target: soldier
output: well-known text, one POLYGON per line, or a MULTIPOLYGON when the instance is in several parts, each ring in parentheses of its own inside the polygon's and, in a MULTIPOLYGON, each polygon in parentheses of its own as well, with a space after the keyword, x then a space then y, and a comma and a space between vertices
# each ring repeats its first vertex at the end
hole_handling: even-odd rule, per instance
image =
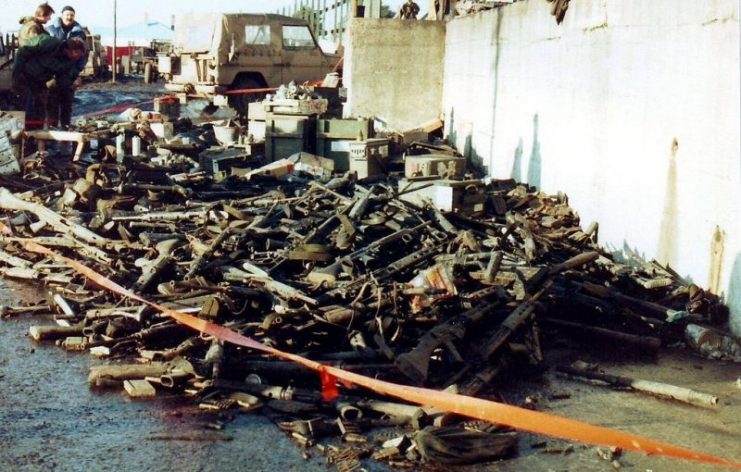
MULTIPOLYGON (((71 113, 75 90, 82 82, 78 75, 84 70, 88 57, 84 53, 74 66, 71 82, 65 86, 57 86, 55 90, 50 90, 46 111, 49 125, 53 127, 59 126, 68 127, 71 122, 71 113)), ((66 40, 73 37, 79 38, 84 42, 87 36, 81 25, 75 19, 76 13, 73 7, 65 6, 56 21, 48 28, 50 35, 62 40, 66 40)))
POLYGON ((35 11, 34 16, 25 16, 20 18, 19 23, 22 25, 19 32, 18 38, 19 46, 25 46, 32 37, 42 34, 46 35, 48 34, 44 27, 44 26, 50 19, 55 10, 47 3, 43 3, 38 6, 35 11))
POLYGON ((419 13, 420 9, 417 3, 412 0, 407 0, 401 7, 399 13, 399 17, 402 19, 412 20, 416 20, 419 13))
POLYGON ((48 90, 57 87, 71 87, 74 80, 76 64, 85 53, 85 44, 82 39, 75 37, 63 41, 48 35, 38 35, 31 38, 25 46, 20 47, 17 51, 13 67, 13 88, 25 99, 27 127, 29 129, 42 127, 44 123, 44 108, 48 90))

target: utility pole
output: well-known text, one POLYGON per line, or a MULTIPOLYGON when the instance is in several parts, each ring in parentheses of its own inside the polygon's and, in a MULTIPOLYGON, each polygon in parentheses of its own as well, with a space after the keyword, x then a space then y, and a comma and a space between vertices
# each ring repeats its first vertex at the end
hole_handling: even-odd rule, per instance
POLYGON ((116 71, 116 66, 117 54, 116 50, 117 38, 117 0, 114 0, 113 5, 113 36, 112 59, 111 65, 112 69, 112 82, 116 83, 117 76, 116 71))

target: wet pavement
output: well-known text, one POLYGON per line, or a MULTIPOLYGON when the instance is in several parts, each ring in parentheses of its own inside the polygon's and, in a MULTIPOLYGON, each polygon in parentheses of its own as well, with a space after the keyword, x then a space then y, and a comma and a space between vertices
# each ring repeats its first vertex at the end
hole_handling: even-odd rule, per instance
MULTIPOLYGON (((50 343, 33 343, 27 335, 30 325, 52 323, 48 317, 37 316, 0 320, 0 471, 211 471, 234 470, 266 471, 285 470, 328 470, 323 457, 314 451, 312 460, 303 459, 302 450, 290 441, 268 418, 259 414, 241 414, 232 419, 201 411, 191 400, 160 394, 154 400, 133 401, 119 391, 90 390, 86 381, 89 366, 104 362, 82 353, 67 353, 50 343), (209 424, 226 423, 223 430, 210 429, 209 424)), ((520 404, 527 394, 536 399, 539 410, 637 434, 737 460, 741 457, 741 390, 734 383, 741 374, 739 365, 704 360, 683 352, 666 352, 657 364, 628 357, 619 362, 601 352, 558 350, 552 364, 576 357, 601 362, 601 366, 612 373, 680 384, 721 396, 721 405, 714 409, 699 408, 629 392, 606 389, 548 374, 528 380, 517 380, 498 385, 504 402, 520 404)), ((523 433, 515 458, 488 464, 455 468, 461 471, 581 470, 610 471, 613 465, 597 456, 596 448, 523 433)), ((619 460, 626 471, 712 471, 720 469, 705 465, 628 453, 619 460)), ((43 295, 39 290, 0 279, 0 299, 9 304, 34 301, 43 295)), ((366 464, 370 470, 388 470, 383 464, 366 464)), ((450 466, 441 468, 428 467, 432 470, 450 470, 450 466)))
MULTIPOLYGON (((112 116, 120 113, 128 108, 137 108, 147 111, 154 109, 154 99, 173 95, 167 91, 161 82, 146 84, 140 81, 129 79, 115 84, 108 82, 101 82, 87 83, 77 90, 73 106, 73 124, 80 118, 112 116), (99 113, 104 112, 109 112, 104 115, 99 113)), ((194 122, 216 120, 223 120, 235 117, 234 113, 227 109, 212 107, 206 99, 190 99, 187 106, 180 106, 180 117, 190 119, 194 122)))
MULTIPOLYGON (((308 470, 327 470, 319 457, 308 463, 302 456, 302 452, 267 418, 259 414, 238 416, 221 431, 210 429, 205 425, 225 420, 217 415, 201 412, 192 401, 161 395, 151 401, 132 401, 119 391, 95 391, 88 388, 87 375, 90 366, 100 362, 85 354, 68 353, 49 343, 36 344, 27 337, 28 328, 33 324, 52 323, 43 317, 24 317, 0 321, 0 471, 139 471, 308 470), (191 440, 154 440, 162 436, 187 438, 191 440)), ((42 295, 36 290, 0 279, 0 299, 6 304, 34 300, 42 295)))
POLYGON ((162 83, 145 84, 137 81, 124 81, 116 84, 105 82, 86 83, 76 92, 73 107, 74 119, 89 115, 93 115, 102 111, 118 107, 122 109, 129 107, 136 107, 145 110, 153 110, 154 98, 168 94, 162 83))

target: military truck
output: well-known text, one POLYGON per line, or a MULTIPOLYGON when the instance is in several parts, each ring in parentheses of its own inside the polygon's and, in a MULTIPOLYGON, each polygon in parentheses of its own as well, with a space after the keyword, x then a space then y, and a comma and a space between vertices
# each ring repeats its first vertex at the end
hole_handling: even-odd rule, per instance
POLYGON ((83 30, 86 36, 86 48, 88 55, 88 59, 84 68, 79 75, 86 78, 95 78, 100 77, 104 74, 106 67, 105 51, 101 45, 101 39, 100 35, 93 35, 87 27, 83 27, 83 30))
POLYGON ((137 47, 131 52, 130 60, 132 69, 135 73, 143 75, 144 83, 150 83, 156 80, 160 74, 158 70, 158 56, 168 56, 172 49, 172 42, 168 40, 153 39, 150 43, 148 47, 137 47))
POLYGON ((245 115, 248 103, 254 99, 254 95, 246 94, 224 95, 228 90, 235 90, 275 87, 293 80, 298 83, 323 79, 326 74, 332 70, 340 59, 339 55, 325 54, 319 46, 306 20, 273 14, 192 14, 175 17, 175 37, 172 54, 159 57, 158 70, 167 80, 166 89, 176 92, 181 96, 192 95, 209 98, 217 105, 228 105, 245 115))

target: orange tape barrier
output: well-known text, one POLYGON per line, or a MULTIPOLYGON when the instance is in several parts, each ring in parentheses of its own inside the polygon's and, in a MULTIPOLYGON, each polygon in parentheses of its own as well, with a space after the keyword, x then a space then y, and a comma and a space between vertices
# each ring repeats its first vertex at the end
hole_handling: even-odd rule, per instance
POLYGON ((568 440, 604 446, 614 446, 651 455, 657 455, 706 463, 741 470, 741 463, 679 447, 647 438, 585 423, 566 418, 482 399, 423 388, 407 386, 379 380, 318 363, 294 354, 287 353, 267 346, 222 326, 160 306, 141 297, 82 264, 59 254, 29 240, 25 245, 28 250, 46 255, 66 263, 98 285, 115 293, 152 306, 179 322, 203 333, 209 334, 223 341, 254 349, 296 362, 320 373, 323 386, 334 387, 335 392, 329 392, 330 396, 336 392, 335 380, 361 386, 381 394, 393 396, 409 402, 441 409, 469 417, 507 425, 522 430, 568 440))
POLYGON ((263 88, 241 89, 237 89, 231 90, 224 92, 225 95, 246 94, 257 94, 276 91, 279 88, 263 88))

